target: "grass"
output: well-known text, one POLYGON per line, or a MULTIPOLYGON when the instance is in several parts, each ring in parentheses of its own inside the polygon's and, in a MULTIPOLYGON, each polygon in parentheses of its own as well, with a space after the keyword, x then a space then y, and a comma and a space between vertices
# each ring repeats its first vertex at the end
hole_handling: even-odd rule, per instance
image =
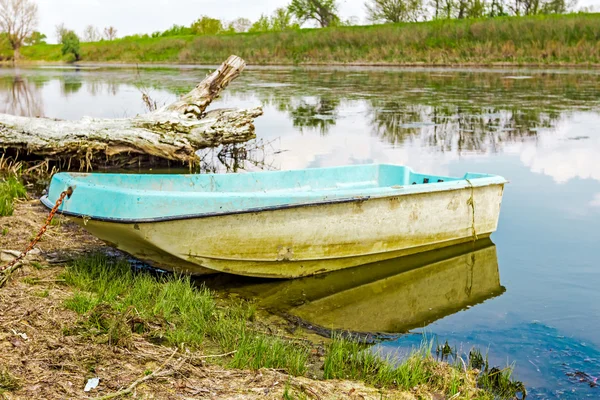
MULTIPOLYGON (((196 287, 187 276, 168 275, 154 276, 148 273, 134 272, 126 261, 95 253, 73 261, 62 275, 66 284, 74 288, 75 292, 64 303, 65 307, 81 315, 80 321, 64 330, 65 335, 77 335, 114 346, 131 347, 134 334, 140 334, 152 341, 180 347, 184 346, 205 351, 234 352, 231 356, 219 359, 231 368, 254 369, 267 368, 282 369, 292 375, 314 375, 315 371, 322 369, 324 379, 347 379, 361 381, 380 388, 410 390, 437 391, 456 398, 493 399, 495 393, 501 398, 511 398, 515 392, 509 371, 488 368, 479 352, 479 359, 473 354, 467 364, 440 362, 431 353, 432 343, 424 344, 399 363, 374 352, 367 345, 335 335, 327 346, 324 361, 313 355, 313 346, 299 340, 288 339, 266 333, 257 328, 255 305, 244 301, 217 302, 215 295, 205 287, 196 287), (476 366, 486 369, 480 373, 476 366)), ((295 398, 294 391, 289 388, 283 398, 295 398)))
POLYGON ((395 365, 387 359, 371 351, 365 346, 359 342, 346 340, 336 335, 330 344, 324 364, 324 379, 342 379, 361 380, 380 387, 398 387, 404 389, 410 389, 431 379, 431 372, 428 364, 433 361, 428 347, 424 346, 414 352, 399 365, 395 365))
POLYGON ((431 354, 432 343, 424 341, 420 347, 414 350, 399 363, 395 363, 389 358, 373 352, 369 347, 359 342, 346 340, 339 336, 334 336, 328 349, 324 365, 324 379, 347 379, 363 381, 377 387, 411 390, 424 385, 430 391, 438 391, 454 398, 483 399, 514 399, 519 394, 527 394, 522 382, 513 380, 512 375, 514 364, 503 369, 491 368, 478 350, 471 351, 466 362, 457 356, 454 363, 441 362, 431 354))
POLYGON ((63 277, 67 284, 80 290, 65 301, 65 306, 85 317, 80 327, 71 333, 83 333, 112 344, 128 346, 132 332, 144 334, 151 340, 171 345, 185 345, 194 348, 216 348, 224 352, 236 351, 230 362, 231 367, 256 369, 265 367, 283 369, 293 375, 305 374, 309 353, 308 347, 262 333, 252 328, 251 324, 256 310, 254 306, 245 302, 232 303, 225 307, 218 306, 211 291, 203 287, 196 288, 188 277, 177 276, 155 277, 145 273, 134 273, 127 262, 108 258, 98 254, 76 260, 67 269, 63 277))
MULTIPOLYGON (((600 13, 575 13, 563 15, 544 15, 521 17, 504 17, 480 19, 445 20, 365 26, 337 27, 321 29, 305 29, 266 33, 246 33, 211 36, 180 36, 156 38, 130 38, 92 43, 81 43, 82 61, 103 62, 220 63, 231 54, 239 55, 251 64, 328 64, 335 63, 452 65, 457 64, 600 64, 600 13)), ((23 47, 22 54, 28 60, 61 61, 60 45, 38 45, 23 47)))
MULTIPOLYGON (((0 217, 13 215, 14 209, 14 202, 16 199, 25 198, 27 194, 24 186, 18 178, 12 175, 4 178, 0 178, 0 217)), ((3 228, 3 235, 9 232, 5 227, 6 231, 3 228)))
POLYGON ((6 369, 0 369, 0 394, 7 391, 9 392, 18 390, 21 386, 19 380, 6 369))

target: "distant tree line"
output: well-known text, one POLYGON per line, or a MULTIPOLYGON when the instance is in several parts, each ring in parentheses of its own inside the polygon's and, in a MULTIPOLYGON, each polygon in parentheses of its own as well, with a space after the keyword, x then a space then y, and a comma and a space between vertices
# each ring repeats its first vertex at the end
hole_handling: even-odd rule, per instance
MULTIPOLYGON (((368 20, 373 23, 390 23, 423 21, 434 19, 456 19, 507 16, 521 16, 541 14, 554 14, 567 13, 575 8, 577 0, 366 0, 365 5, 368 20)), ((164 31, 158 31, 151 34, 127 36, 133 38, 141 38, 192 35, 213 35, 251 32, 266 32, 281 31, 300 28, 304 23, 313 23, 320 27, 356 25, 356 17, 343 21, 339 14, 339 4, 334 0, 292 0, 289 6, 277 9, 270 15, 262 14, 255 22, 242 18, 227 22, 204 15, 189 26, 175 25, 164 31)))

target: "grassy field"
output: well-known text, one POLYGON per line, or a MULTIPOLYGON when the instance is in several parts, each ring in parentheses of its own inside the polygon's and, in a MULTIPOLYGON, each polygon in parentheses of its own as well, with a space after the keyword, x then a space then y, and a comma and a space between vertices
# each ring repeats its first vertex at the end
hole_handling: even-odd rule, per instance
MULTIPOLYGON (((324 64, 347 63, 355 64, 442 65, 471 64, 481 65, 504 64, 583 65, 600 64, 600 13, 580 13, 564 15, 544 15, 528 17, 505 17, 489 19, 441 20, 428 22, 297 30, 268 33, 251 33, 210 36, 186 36, 155 38, 126 38, 117 40, 82 44, 81 50, 83 62, 180 63, 220 63, 232 53, 241 56, 251 64, 324 64)), ((62 61, 60 45, 39 45, 22 48, 22 54, 28 61, 62 61)))

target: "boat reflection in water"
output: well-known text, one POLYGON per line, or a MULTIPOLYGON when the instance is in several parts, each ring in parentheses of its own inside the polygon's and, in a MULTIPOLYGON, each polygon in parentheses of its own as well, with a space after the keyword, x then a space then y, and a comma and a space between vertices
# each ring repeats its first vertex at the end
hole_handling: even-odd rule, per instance
POLYGON ((489 238, 480 241, 458 245, 410 256, 375 263, 315 276, 285 281, 264 280, 247 278, 242 280, 224 276, 206 280, 207 286, 237 294, 243 297, 255 299, 259 306, 322 328, 358 332, 401 333, 413 328, 427 325, 438 319, 502 294, 506 289, 501 286, 495 245, 489 238))

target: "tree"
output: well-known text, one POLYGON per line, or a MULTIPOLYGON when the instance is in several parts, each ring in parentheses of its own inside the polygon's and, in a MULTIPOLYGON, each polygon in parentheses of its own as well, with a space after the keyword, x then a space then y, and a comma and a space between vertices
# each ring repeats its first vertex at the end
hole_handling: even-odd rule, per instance
POLYGON ((271 22, 267 16, 263 14, 261 14, 260 18, 254 23, 253 23, 248 32, 267 32, 271 30, 271 22))
POLYGON ((455 6, 455 0, 441 0, 441 9, 442 15, 441 13, 440 18, 452 19, 453 15, 453 14, 455 6))
POLYGON ((62 54, 67 57, 67 61, 78 61, 80 58, 80 42, 79 38, 74 31, 70 30, 64 30, 62 37, 62 54))
POLYGON ((92 25, 87 25, 85 29, 84 28, 83 41, 86 42, 95 42, 99 41, 101 37, 99 32, 97 28, 92 25))
POLYGON ((10 44, 14 52, 14 59, 17 60, 20 58, 20 48, 23 46, 25 39, 31 35, 37 25, 37 18, 38 10, 37 5, 30 0, 0 0, 0 30, 6 33, 10 44))
POLYGON ((416 21, 419 16, 423 14, 423 5, 422 0, 371 0, 365 3, 368 18, 373 22, 383 22, 396 23, 404 21, 416 21))
POLYGON ((276 31, 282 31, 299 27, 299 24, 293 22, 291 13, 288 9, 284 8, 277 8, 273 14, 271 18, 271 30, 276 31))
POLYGON ((68 31, 68 29, 66 28, 64 23, 61 23, 55 26, 55 36, 58 43, 62 43, 63 37, 68 31))
POLYGON ((252 25, 252 23, 249 19, 245 18, 237 18, 236 20, 232 21, 230 25, 232 26, 235 31, 239 33, 248 31, 252 25))
POLYGON ((111 26, 104 28, 104 38, 109 41, 116 39, 117 35, 117 29, 112 26, 111 26))
POLYGON ((465 17, 468 18, 481 18, 486 16, 488 7, 485 0, 469 0, 467 6, 465 17))
POLYGON ((31 45, 46 44, 45 40, 47 37, 46 35, 41 33, 37 31, 33 31, 30 36, 25 39, 24 42, 27 45, 31 45))
POLYGON ((212 18, 207 16, 203 16, 194 22, 191 27, 193 33, 197 35, 215 35, 223 31, 223 27, 222 22, 218 19, 212 18))
POLYGON ((541 12, 545 14, 558 14, 565 13, 570 10, 574 9, 577 3, 577 0, 548 0, 541 6, 541 12))
POLYGON ((337 14, 337 5, 334 0, 292 0, 291 4, 288 6, 288 10, 302 23, 303 23, 309 20, 316 20, 321 27, 326 27, 336 25, 340 20, 337 14))
POLYGON ((491 17, 503 16, 507 15, 505 8, 504 2, 501 0, 491 0, 489 15, 491 17))

